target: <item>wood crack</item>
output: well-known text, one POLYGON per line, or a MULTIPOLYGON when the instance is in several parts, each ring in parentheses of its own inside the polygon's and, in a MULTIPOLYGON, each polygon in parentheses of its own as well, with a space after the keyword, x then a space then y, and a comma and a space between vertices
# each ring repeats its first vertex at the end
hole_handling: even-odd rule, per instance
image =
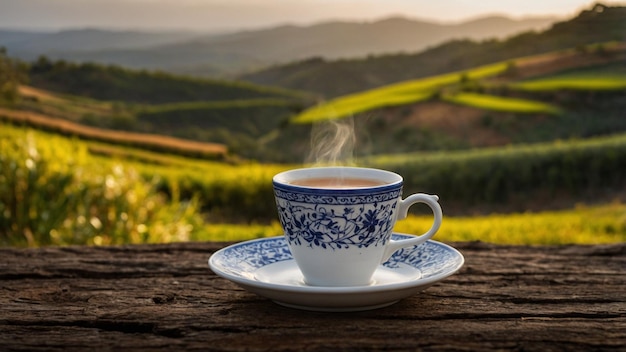
POLYGON ((212 273, 206 264, 210 254, 223 247, 225 243, 197 242, 178 244, 107 247, 54 247, 35 249, 0 249, 0 345, 2 349, 30 351, 135 350, 139 351, 202 350, 261 351, 320 350, 532 350, 551 351, 574 350, 623 350, 626 345, 626 298, 623 294, 624 285, 625 246, 501 246, 482 243, 452 243, 466 257, 466 266, 456 274, 391 306, 371 311, 348 313, 308 312, 282 307, 212 273))
POLYGON ((35 322, 31 321, 10 320, 0 321, 1 325, 26 326, 53 327, 72 327, 103 330, 103 331, 120 332, 126 334, 149 334, 173 338, 179 338, 184 336, 184 330, 177 328, 159 328, 158 323, 144 322, 95 319, 97 320, 48 321, 44 320, 35 322))

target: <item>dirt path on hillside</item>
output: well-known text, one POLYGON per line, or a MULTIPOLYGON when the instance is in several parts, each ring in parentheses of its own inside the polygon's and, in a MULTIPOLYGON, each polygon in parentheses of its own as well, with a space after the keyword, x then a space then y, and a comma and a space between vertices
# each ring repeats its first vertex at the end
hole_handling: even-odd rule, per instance
POLYGON ((0 107, 0 121, 4 120, 9 122, 22 124, 66 135, 75 135, 81 138, 145 148, 150 149, 157 149, 161 151, 182 152, 186 154, 194 154, 200 156, 215 156, 219 155, 224 156, 227 152, 227 146, 220 144, 199 142, 175 138, 162 135, 137 133, 103 129, 81 125, 70 121, 51 117, 36 113, 30 112, 11 110, 0 107))
POLYGON ((63 99, 47 92, 33 87, 24 85, 20 85, 18 89, 20 96, 28 98, 33 98, 42 101, 49 101, 62 102, 63 99))
MULTIPOLYGON (((516 67, 515 74, 511 77, 505 79, 507 80, 513 79, 517 80, 546 75, 569 69, 609 63, 621 60, 626 60, 626 43, 616 43, 605 48, 606 55, 599 54, 591 51, 572 50, 561 52, 535 56, 514 60, 516 67)), ((503 80, 501 78, 495 80, 503 80)))
POLYGON ((403 123, 413 126, 431 128, 435 130, 444 131, 451 136, 467 141, 470 145, 484 147, 505 145, 511 142, 510 140, 493 129, 486 128, 481 125, 481 120, 486 114, 484 110, 470 107, 455 105, 439 101, 432 101, 415 105, 412 107, 410 115, 403 120, 403 123))

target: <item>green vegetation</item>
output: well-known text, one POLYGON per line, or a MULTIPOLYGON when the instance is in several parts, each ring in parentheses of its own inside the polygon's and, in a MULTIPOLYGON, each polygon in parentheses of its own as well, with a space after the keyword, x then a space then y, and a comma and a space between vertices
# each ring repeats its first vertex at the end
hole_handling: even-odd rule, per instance
POLYGON ((486 110, 490 110, 529 114, 535 113, 556 114, 561 113, 560 109, 549 104, 523 99, 501 97, 490 95, 471 93, 458 93, 456 94, 444 95, 442 98, 443 101, 464 105, 486 110))
MULTIPOLYGON (((548 143, 475 150, 400 154, 362 158, 360 164, 393 170, 404 175, 406 192, 426 191, 438 193, 443 199, 472 206, 478 204, 503 204, 512 200, 531 200, 537 192, 547 192, 552 195, 563 191, 574 196, 597 190, 623 187, 626 179, 626 134, 609 137, 552 142, 548 143)), ((87 149, 102 157, 118 157, 137 161, 133 167, 149 181, 155 174, 160 176, 157 186, 159 190, 171 195, 179 194, 185 199, 191 199, 197 195, 200 209, 225 219, 245 217, 246 221, 266 221, 275 217, 275 210, 267 205, 274 201, 270 182, 272 175, 291 166, 250 163, 234 164, 187 159, 128 148, 111 147, 101 143, 75 141, 85 144, 87 149)), ((48 135, 42 133, 38 140, 46 141, 48 135)), ((4 125, 2 131, 13 131, 12 127, 4 125)))
POLYGON ((560 79, 555 78, 551 79, 541 79, 513 84, 512 83, 511 88, 531 91, 571 90, 615 90, 626 89, 626 78, 562 78, 560 79))
MULTIPOLYGON (((490 78, 499 77, 512 82, 503 85, 507 88, 532 92, 552 91, 570 89, 589 91, 607 90, 612 91, 626 89, 626 75, 615 76, 615 72, 623 70, 623 62, 618 57, 609 64, 600 66, 611 66, 599 78, 597 69, 582 69, 580 73, 569 72, 563 75, 557 74, 552 76, 523 81, 515 82, 515 76, 522 70, 515 61, 509 60, 469 70, 455 72, 392 84, 381 87, 341 96, 303 111, 291 120, 295 123, 311 123, 342 118, 365 112, 392 106, 405 105, 433 99, 440 99, 446 102, 474 107, 482 109, 525 114, 534 113, 561 114, 562 110, 558 107, 539 101, 471 92, 497 88, 499 86, 488 82, 490 78)), ((548 55, 544 54, 517 59, 522 66, 540 59, 546 60, 547 56, 551 55, 556 58, 571 54, 554 52, 548 55)), ((607 44, 611 51, 619 52, 624 50, 614 43, 607 44)), ((595 44, 594 50, 598 50, 595 44)))
MULTIPOLYGON (((626 205, 619 203, 613 203, 608 205, 592 206, 580 205, 571 210, 549 211, 535 213, 531 212, 464 217, 445 216, 441 228, 435 236, 436 240, 445 242, 456 241, 480 241, 503 244, 530 245, 596 244, 611 243, 618 243, 626 241, 626 205)), ((220 241, 238 241, 280 235, 282 231, 278 222, 267 225, 257 225, 245 226, 229 224, 213 224, 208 226, 205 240, 220 241)), ((411 215, 397 223, 394 230, 401 233, 420 234, 426 231, 432 223, 432 215, 411 215)))
POLYGON ((48 116, 77 122, 88 125, 104 124, 106 122, 131 118, 131 115, 126 105, 119 103, 98 100, 90 98, 65 94, 54 93, 25 85, 20 85, 19 91, 22 98, 20 102, 16 107, 22 110, 30 111, 43 114, 48 116))
POLYGON ((132 146, 155 151, 174 153, 193 157, 224 160, 227 159, 227 151, 225 146, 220 144, 201 143, 154 134, 152 135, 127 132, 120 132, 90 127, 68 121, 57 119, 52 119, 43 115, 23 111, 0 109, 0 121, 7 121, 15 124, 35 127, 42 130, 51 131, 59 134, 78 137, 85 140, 100 141, 121 145, 132 146))
POLYGON ((319 121, 337 119, 342 118, 366 111, 392 106, 414 103, 429 99, 444 87, 455 84, 468 79, 480 79, 503 73, 507 70, 507 63, 498 63, 463 72, 457 72, 394 84, 340 97, 307 110, 292 119, 293 123, 311 123, 319 121))
POLYGON ((402 105, 419 102, 428 99, 432 96, 431 92, 418 91, 410 93, 406 92, 400 92, 396 95, 385 92, 369 92, 347 96, 333 100, 327 103, 323 103, 302 113, 292 120, 292 122, 303 124, 338 119, 367 111, 388 107, 402 105))
MULTIPOLYGON (((232 164, 208 160, 186 158, 181 156, 163 154, 156 152, 90 141, 72 139, 34 130, 0 124, 0 138, 7 141, 24 139, 23 135, 29 133, 41 148, 55 149, 57 145, 60 153, 79 155, 78 151, 69 151, 73 149, 90 153, 83 152, 85 169, 107 167, 112 170, 118 163, 134 170, 147 182, 154 183, 155 189, 173 199, 177 197, 189 200, 197 196, 198 208, 215 216, 232 219, 240 219, 243 213, 248 221, 274 218, 275 210, 266 204, 273 204, 273 195, 271 187, 271 177, 276 173, 290 167, 289 165, 276 165, 252 163, 232 164)), ((72 168, 68 166, 67 173, 71 172, 72 168)), ((22 142, 15 142, 22 146, 22 142)))
POLYGON ((175 136, 227 145, 231 153, 235 153, 250 158, 261 158, 272 153, 260 140, 286 122, 299 106, 290 100, 269 98, 264 99, 179 103, 149 106, 137 110, 134 115, 137 124, 143 126, 145 130, 157 133, 161 131, 168 131, 175 136))
POLYGON ((306 95, 294 91, 271 87, 265 87, 249 83, 180 77, 165 73, 130 70, 115 66, 107 66, 91 63, 76 64, 63 61, 50 62, 46 57, 40 57, 38 61, 32 64, 29 72, 31 81, 34 86, 58 92, 103 100, 150 104, 160 104, 178 102, 217 100, 232 100, 266 98, 303 99, 306 95))
POLYGON ((48 135, 43 136, 30 131, 2 127, 0 144, 0 245, 7 245, 116 244, 151 242, 183 241, 195 239, 191 234, 201 230, 202 219, 197 211, 197 200, 193 199, 182 203, 174 193, 168 200, 156 191, 158 178, 144 179, 134 170, 121 163, 112 162, 101 164, 89 156, 83 144, 71 142, 65 138, 48 135))
MULTIPOLYGON (((273 197, 270 180, 275 173, 294 166, 250 164, 237 165, 195 160, 143 151, 69 139, 31 130, 4 125, 0 131, 2 139, 2 192, 2 228, 8 229, 3 238, 3 244, 116 243, 197 239, 230 239, 238 233, 243 237, 275 235, 279 229, 274 221, 273 197), (243 221, 253 226, 223 224, 229 221, 243 221), (198 215, 205 213, 203 221, 198 215)), ((537 191, 559 192, 564 190, 571 193, 623 187, 626 155, 626 135, 612 138, 470 152, 442 153, 381 157, 368 161, 368 165, 391 169, 404 175, 406 192, 437 191, 445 202, 463 201, 470 206, 476 203, 505 201, 509 198, 521 199, 534 197, 537 191)), ((442 230, 441 238, 476 239, 514 243, 532 240, 536 243, 608 241, 624 236, 622 220, 612 209, 608 220, 596 214, 594 238, 575 238, 576 227, 567 234, 547 237, 545 230, 538 230, 525 239, 491 238, 502 229, 490 224, 496 230, 487 230, 476 223, 477 219, 449 220, 450 230, 442 230), (471 225, 475 230, 464 229, 456 221, 471 225), (596 234, 602 231, 609 235, 603 238, 596 234)), ((404 231, 414 220, 408 220, 397 230, 404 231)), ((561 212, 543 218, 555 222, 561 212)), ((525 223, 502 215, 510 223, 525 223)), ((500 217, 494 216, 485 218, 485 223, 500 217)), ((419 228, 419 216, 415 218, 415 229, 419 228)), ((587 214, 577 210, 574 214, 587 214)))
MULTIPOLYGON (((565 195, 568 201, 588 199, 626 188, 626 144, 624 43, 586 45, 599 35, 603 42, 623 28, 625 22, 605 21, 607 32, 589 33, 589 38, 580 38, 568 31, 604 21, 609 11, 585 12, 576 19, 578 25, 559 24, 542 36, 530 33, 514 37, 507 42, 487 41, 483 43, 453 42, 437 47, 424 56, 403 55, 407 65, 426 70, 419 62, 442 63, 431 71, 403 72, 398 84, 370 83, 378 88, 356 92, 372 85, 355 85, 348 94, 302 112, 312 99, 307 94, 235 82, 210 81, 90 64, 53 63, 43 58, 30 66, 30 80, 39 90, 19 84, 20 65, 0 55, 0 87, 8 87, 0 114, 63 118, 76 123, 125 131, 109 131, 118 138, 89 138, 77 129, 62 137, 18 125, 45 126, 23 120, 0 126, 0 245, 107 244, 196 240, 232 240, 279 235, 270 177, 295 165, 268 163, 302 161, 309 150, 313 123, 355 115, 354 124, 359 144, 354 153, 359 165, 389 169, 403 175, 405 193, 426 192, 439 194, 448 213, 438 240, 483 240, 492 242, 545 244, 617 242, 626 240, 625 206, 619 203, 551 212, 458 217, 482 209, 515 209, 565 195), (129 131, 154 133, 227 144, 228 154, 221 144, 220 160, 204 155, 190 160, 179 151, 119 142, 129 131), (569 44, 570 49, 544 54, 569 44), (540 56, 521 57, 532 52, 545 53, 540 56), (438 60, 426 57, 439 52, 438 60)), ((413 215, 399 224, 397 230, 417 234, 428 226, 429 216, 418 216, 420 209, 412 209, 413 215)), ((357 78, 363 76, 364 62, 344 61, 357 78)), ((393 71, 397 66, 385 63, 384 70, 393 71)), ((379 62, 394 62, 388 56, 379 62)))
MULTIPOLYGON (((98 91, 118 91, 120 82, 129 87, 139 86, 154 87, 143 92, 142 99, 131 96, 126 101, 104 101, 24 87, 24 98, 13 108, 35 112, 99 128, 165 135, 198 141, 222 144, 228 151, 227 160, 240 158, 265 162, 303 162, 309 150, 312 124, 354 115, 359 144, 354 156, 423 150, 451 150, 498 145, 541 142, 557 139, 584 138, 626 131, 626 122, 618 116, 624 108, 620 93, 624 90, 551 90, 531 91, 515 88, 515 84, 527 82, 523 78, 529 65, 551 75, 536 78, 545 79, 561 78, 559 60, 584 65, 565 72, 571 77, 610 77, 623 70, 623 44, 606 43, 534 56, 518 58, 476 68, 402 82, 337 98, 303 111, 311 99, 294 92, 276 91, 257 86, 250 90, 236 83, 231 84, 242 89, 239 95, 225 82, 193 79, 99 65, 40 62, 33 64, 31 71, 34 83, 41 87, 54 87, 60 91, 91 94, 92 84, 98 87, 98 91), (452 121, 439 123, 437 119, 448 120, 450 116, 458 116, 458 127, 452 127, 452 121), (218 91, 223 83, 224 93, 208 94, 213 90, 218 91), (163 92, 168 92, 169 100, 160 99, 163 92), (151 103, 137 103, 148 96, 151 103), (484 111, 483 116, 474 116, 478 110, 484 111), (589 61, 599 63, 585 67, 589 61), (77 73, 87 71, 85 78, 77 73), (48 73, 32 73, 38 70, 48 73)), ((120 94, 115 99, 126 99, 120 94)))
POLYGON ((264 87, 243 82, 233 82, 182 77, 157 72, 135 71, 113 66, 105 66, 91 63, 77 64, 62 61, 52 62, 43 57, 29 67, 30 82, 37 88, 23 87, 23 95, 27 97, 16 108, 64 119, 99 128, 165 135, 198 141, 224 144, 230 152, 251 159, 273 159, 281 160, 280 151, 269 148, 265 142, 281 128, 286 125, 289 117, 307 105, 310 97, 305 93, 270 87, 264 87))
POLYGON ((20 83, 24 82, 26 80, 25 69, 24 65, 16 60, 11 59, 7 55, 6 49, 0 46, 0 105, 13 104, 17 102, 19 98, 18 88, 20 83))
MULTIPOLYGON (((237 166, 214 162, 202 161, 66 138, 28 129, 3 125, 0 129, 0 228, 5 229, 0 236, 0 245, 109 244, 203 240, 240 240, 281 234, 272 206, 271 177, 275 173, 294 166, 248 164, 237 166), (238 220, 239 224, 227 223, 227 219, 238 220), (114 151, 127 153, 120 156, 114 151)), ((478 240, 500 243, 560 244, 567 243, 606 243, 626 240, 626 205, 617 204, 554 212, 480 216, 467 218, 447 216, 437 239, 445 241, 478 240)), ((407 193, 423 187, 415 183, 430 178, 431 183, 440 177, 463 178, 452 191, 440 187, 443 199, 463 189, 476 193, 499 191, 495 189, 472 190, 481 177, 485 183, 504 180, 501 164, 518 153, 513 149, 502 153, 495 151, 472 154, 431 155, 430 159, 439 159, 440 168, 452 168, 450 173, 423 167, 436 167, 436 162, 416 163, 415 156, 393 160, 389 158, 376 165, 397 171, 405 175, 407 193), (473 178, 464 179, 470 172, 473 178)), ((508 183, 521 185, 517 196, 527 191, 533 176, 543 178, 545 182, 534 185, 539 188, 571 179, 570 187, 598 185, 589 181, 598 172, 602 173, 600 183, 607 186, 624 181, 624 171, 609 171, 624 166, 626 137, 612 139, 529 148, 525 153, 538 160, 537 152, 573 157, 563 163, 574 167, 583 150, 596 150, 592 159, 603 153, 614 156, 588 163, 581 175, 557 175, 564 170, 556 168, 536 170, 536 175, 522 166, 517 172, 523 173, 516 179, 507 178, 508 183)), ((397 231, 420 234, 429 224, 429 216, 412 216, 398 223, 397 231)), ((521 162, 523 155, 508 163, 521 162)), ((511 194, 512 189, 501 189, 511 194)))
MULTIPOLYGON (((626 89, 626 65, 620 60, 606 64, 586 66, 566 70, 543 76, 511 83, 507 86, 512 89, 538 92, 570 90, 587 91, 617 91, 626 89)), ((593 46, 597 52, 598 46, 593 46)))
POLYGON ((451 201, 458 200, 470 205, 485 203, 532 200, 540 190, 553 194, 563 191, 573 195, 580 195, 590 191, 623 187, 626 176, 626 134, 615 136, 582 140, 560 141, 549 143, 465 151, 426 153, 412 153, 401 155, 379 156, 366 160, 367 164, 393 170, 404 176, 407 192, 423 191, 434 192, 451 201))
MULTIPOLYGON (((580 205, 571 210, 551 211, 536 213, 529 212, 508 214, 493 214, 484 216, 462 217, 445 217, 441 227, 435 238, 442 241, 472 241, 477 240, 494 243, 528 245, 594 244, 605 243, 618 243, 626 241, 626 205, 619 203, 589 207, 580 205)), ((401 232, 418 234, 424 232, 432 222, 432 217, 426 216, 413 216, 397 223, 395 230, 401 232)))

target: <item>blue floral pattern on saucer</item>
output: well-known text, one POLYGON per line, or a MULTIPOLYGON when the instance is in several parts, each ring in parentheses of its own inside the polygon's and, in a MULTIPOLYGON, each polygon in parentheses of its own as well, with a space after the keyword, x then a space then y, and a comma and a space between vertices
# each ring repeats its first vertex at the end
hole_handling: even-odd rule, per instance
POLYGON ((261 267, 278 262, 286 260, 292 260, 293 258, 283 236, 257 240, 240 243, 226 248, 221 257, 220 263, 223 270, 232 274, 237 275, 241 273, 251 272, 261 267))
MULTIPOLYGON (((385 307, 414 294, 442 280, 458 271, 463 265, 464 259, 460 252, 445 244, 430 240, 417 246, 407 247, 396 252, 389 261, 378 268, 374 276, 380 279, 369 285, 344 287, 309 286, 304 283, 301 273, 291 255, 285 237, 281 236, 248 241, 231 245, 216 252, 209 259, 209 266, 216 274, 229 280, 249 291, 270 299, 281 305, 293 308, 317 311, 334 312, 360 311, 385 307)), ((393 233, 392 238, 396 240, 406 239, 413 236, 393 233)))
MULTIPOLYGON (((220 255, 220 269, 233 275, 246 277, 257 269, 274 263, 293 259, 284 236, 244 242, 223 249, 220 255)), ((401 265, 407 265, 419 269, 424 274, 431 274, 447 269, 440 264, 444 263, 459 264, 453 259, 458 258, 458 251, 434 241, 428 241, 418 246, 406 247, 395 252, 388 261, 381 265, 390 268, 397 268, 401 265)), ((393 234, 392 239, 401 240, 413 237, 408 235, 398 234, 393 234)))

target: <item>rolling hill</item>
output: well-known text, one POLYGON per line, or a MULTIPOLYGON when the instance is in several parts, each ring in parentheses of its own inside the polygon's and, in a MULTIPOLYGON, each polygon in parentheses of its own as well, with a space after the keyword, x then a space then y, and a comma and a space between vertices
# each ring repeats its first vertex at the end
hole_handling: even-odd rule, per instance
MULTIPOLYGON (((232 153, 263 162, 302 162, 311 148, 311 135, 316 127, 306 123, 333 117, 354 116, 354 128, 358 143, 353 154, 359 156, 427 150, 451 150, 536 142, 604 135, 625 130, 623 75, 625 59, 624 41, 582 43, 597 39, 622 38, 624 8, 598 5, 567 22, 559 23, 541 33, 530 32, 505 41, 469 42, 454 41, 423 53, 419 56, 430 63, 448 62, 440 68, 462 66, 490 58, 488 64, 434 74, 414 80, 406 79, 372 89, 354 86, 355 93, 337 96, 319 107, 331 107, 312 117, 302 117, 315 111, 312 95, 299 91, 239 82, 181 77, 157 72, 139 71, 90 63, 78 64, 41 59, 29 66, 30 85, 64 99, 48 100, 33 96, 24 99, 14 108, 102 128, 173 136, 226 145, 232 153), (451 52, 467 46, 473 50, 457 54, 467 60, 449 62, 451 52), (615 84, 606 79, 594 80, 599 74, 606 76, 619 76, 615 84), (512 53, 538 51, 543 54, 511 57, 512 53), (562 86, 564 74, 568 78, 569 86, 562 86), (587 28, 591 32, 582 36, 580 28, 587 28), (579 87, 574 89, 572 85, 577 80, 579 87)), ((372 78, 364 67, 352 67, 354 77, 328 76, 326 85, 336 87, 372 78)), ((404 67, 392 65, 399 56, 364 59, 363 64, 389 58, 388 74, 404 67)), ((333 68, 334 63, 354 63, 349 59, 325 65, 321 59, 322 67, 333 68)))
POLYGON ((421 52, 412 54, 384 55, 358 59, 328 60, 320 57, 308 59, 285 65, 281 65, 240 76, 241 79, 256 83, 314 92, 328 98, 344 95, 411 79, 458 71, 505 60, 597 43, 613 41, 626 41, 626 7, 610 7, 598 4, 592 8, 582 12, 576 17, 570 20, 556 23, 548 29, 540 32, 530 31, 510 37, 505 40, 486 40, 482 41, 462 40, 453 40, 421 52))
MULTIPOLYGON (((549 141, 557 139, 584 138, 626 131, 626 120, 622 117, 626 107, 626 46, 620 43, 582 47, 512 60, 467 70, 395 84, 342 97, 329 101, 330 110, 342 110, 332 104, 342 104, 353 118, 345 121, 352 124, 357 142, 353 154, 357 157, 425 150, 451 150, 549 141)), ((165 135, 222 144, 228 147, 229 153, 264 162, 303 162, 311 149, 311 135, 317 127, 298 119, 316 109, 301 110, 310 103, 308 96, 284 90, 245 85, 235 87, 242 90, 235 94, 231 85, 225 84, 219 99, 213 100, 206 93, 219 89, 216 81, 191 80, 156 73, 152 74, 90 64, 94 74, 89 77, 98 84, 95 90, 84 80, 85 87, 69 84, 83 65, 66 64, 47 82, 47 75, 33 73, 38 89, 22 87, 22 100, 12 109, 23 110, 41 115, 66 119, 96 127, 165 135), (172 91, 163 96, 146 94, 142 101, 133 93, 132 86, 157 88, 154 82, 157 77, 164 92, 172 91), (97 80, 120 72, 132 79, 126 80, 97 80), (116 92, 115 101, 105 100, 104 92, 116 92), (73 95, 94 91, 90 98, 73 95)), ((321 120, 330 116, 322 112, 321 120)))
MULTIPOLYGON (((240 152, 247 157, 264 158, 276 151, 268 151, 256 141, 287 122, 293 114, 310 104, 310 97, 305 93, 247 83, 173 76, 159 72, 134 71, 118 67, 93 64, 74 64, 61 61, 54 62, 41 59, 29 67, 29 81, 34 87, 20 86, 22 99, 12 105, 12 109, 26 111, 30 126, 38 122, 31 116, 56 118, 108 130, 96 136, 101 137, 113 130, 161 135, 226 145, 231 154, 240 152)), ((69 128, 60 122, 52 122, 41 126, 49 130, 78 131, 75 127, 69 128)), ((94 132, 87 136, 82 133, 87 138, 94 139, 94 132)), ((24 118, 12 118, 21 123, 24 118)))
MULTIPOLYGON (((0 222, 14 233, 13 243, 65 244, 70 243, 106 244, 151 241, 203 239, 197 234, 210 229, 211 233, 238 232, 252 237, 280 231, 276 223, 270 177, 277 172, 315 161, 309 152, 316 147, 333 146, 334 123, 342 124, 355 138, 354 148, 343 153, 351 158, 339 162, 394 170, 404 176, 405 193, 430 192, 440 195, 449 220, 464 239, 489 239, 484 224, 518 224, 525 236, 532 231, 535 243, 554 240, 553 228, 559 228, 560 243, 572 242, 572 234, 588 236, 587 242, 610 237, 612 241, 623 241, 626 230, 623 214, 626 183, 626 42, 623 37, 623 10, 598 6, 568 22, 560 23, 545 32, 515 36, 506 41, 454 41, 423 53, 424 62, 443 62, 440 73, 423 73, 418 79, 397 73, 397 82, 376 81, 362 65, 349 76, 320 76, 329 87, 365 78, 373 88, 353 86, 353 92, 328 99, 325 109, 342 112, 331 116, 325 112, 316 115, 311 93, 248 83, 192 78, 91 63, 79 64, 42 59, 28 66, 9 61, 0 50, 0 76, 12 84, 22 79, 14 70, 26 69, 30 85, 20 84, 17 98, 0 96, 0 176, 2 182, 0 222), (454 216, 492 213, 524 212, 524 217, 493 215, 470 222, 457 222, 454 216), (535 210, 575 208, 566 213, 528 217, 535 210), (223 225, 227 222, 254 223, 255 227, 223 225), (589 211, 582 204, 606 204, 589 211), (268 224, 268 230, 258 230, 258 224, 268 224)), ((410 55, 363 58, 362 64, 386 58, 388 72, 406 70, 395 61, 398 57, 416 58, 410 55)), ((296 74, 303 63, 314 66, 345 61, 315 59, 290 65, 296 74)), ((509 227, 501 226, 491 232, 510 240, 509 227)))
MULTIPOLYGON (((499 211, 519 211, 569 207, 578 202, 607 202, 623 198, 626 152, 626 120, 622 117, 626 107, 626 61, 622 58, 623 43, 602 43, 523 58, 393 85, 388 93, 403 93, 407 86, 432 90, 427 99, 364 111, 345 121, 352 123, 356 139, 353 163, 396 170, 405 176, 407 190, 432 191, 441 195, 449 215, 499 211), (557 107, 558 113, 535 111, 530 114, 511 102, 529 101, 557 107)), ((188 84, 192 93, 177 95, 178 101, 168 101, 156 96, 143 102, 108 101, 22 86, 20 92, 22 99, 9 108, 0 110, 0 115, 18 125, 23 124, 19 117, 37 115, 27 125, 41 128, 55 116, 77 122, 105 125, 115 122, 121 131, 109 131, 105 139, 101 131, 77 128, 68 134, 82 138, 66 138, 66 146, 80 146, 80 158, 92 160, 90 165, 131 165, 149 180, 158 174, 157 190, 195 203, 215 221, 244 221, 275 218, 270 206, 272 196, 269 178, 276 170, 302 164, 311 148, 311 135, 319 125, 289 123, 289 119, 297 112, 282 103, 298 101, 299 94, 269 89, 270 94, 259 98, 207 101, 200 91, 214 89, 215 81, 205 87, 193 80, 155 73, 122 71, 130 80, 119 80, 120 68, 90 64, 97 74, 88 76, 93 80, 100 77, 102 88, 107 84, 117 87, 152 84, 155 77, 163 80, 158 86, 184 87, 188 84), (199 155, 170 149, 159 149, 168 138, 156 136, 151 140, 131 144, 119 140, 130 129, 151 130, 163 135, 175 135, 187 129, 186 137, 215 142, 224 137, 225 145, 203 144, 219 154, 201 156, 197 159, 184 159, 169 154, 199 155), (99 133, 96 137, 85 135, 85 131, 99 133), (221 159, 229 163, 205 160, 201 159, 221 159), (276 166, 270 162, 292 162, 276 166), (238 159, 233 153, 253 160, 238 159), (101 79, 112 76, 119 79, 101 79)), ((37 144, 52 153, 59 149, 59 138, 21 128, 10 128, 2 126, 2 136, 23 135, 15 142, 1 138, 3 145, 27 146, 37 138, 37 144)), ((75 70, 83 66, 64 63, 54 81, 57 89, 67 85, 80 94, 80 85, 72 85, 75 70)), ((69 164, 65 176, 81 174, 69 164)), ((62 124, 58 122, 44 129, 52 130, 62 124)), ((258 86, 252 93, 269 92, 258 86)), ((14 149, 4 146, 2 152, 14 149)))
POLYGON ((615 42, 581 47, 574 50, 554 52, 546 54, 520 58, 483 66, 469 70, 453 72, 422 79, 410 80, 339 97, 324 103, 320 103, 297 116, 293 121, 299 123, 310 123, 321 120, 331 120, 385 107, 403 105, 430 99, 436 99, 463 104, 471 101, 478 107, 494 110, 509 110, 516 112, 559 114, 558 109, 541 103, 518 99, 492 96, 488 98, 478 98, 478 94, 471 94, 472 91, 480 91, 491 90, 495 87, 502 89, 508 81, 518 81, 522 79, 569 68, 579 69, 583 67, 609 64, 615 67, 614 77, 595 77, 590 75, 560 82, 560 86, 554 83, 548 86, 542 82, 538 84, 528 83, 517 83, 505 87, 532 91, 576 88, 582 90, 618 90, 626 88, 621 67, 626 60, 626 43, 615 42), (476 98, 466 99, 460 95, 468 96, 472 95, 476 98), (494 82, 484 82, 492 78, 494 82), (485 103, 477 103, 481 99, 485 103))
POLYGON ((176 76, 167 73, 130 70, 116 66, 106 66, 93 63, 74 64, 63 61, 52 62, 45 58, 41 58, 29 66, 29 80, 33 86, 53 91, 103 100, 152 104, 197 101, 213 101, 266 98, 301 99, 307 96, 303 93, 275 87, 264 86, 251 83, 209 79, 199 79, 176 76))

